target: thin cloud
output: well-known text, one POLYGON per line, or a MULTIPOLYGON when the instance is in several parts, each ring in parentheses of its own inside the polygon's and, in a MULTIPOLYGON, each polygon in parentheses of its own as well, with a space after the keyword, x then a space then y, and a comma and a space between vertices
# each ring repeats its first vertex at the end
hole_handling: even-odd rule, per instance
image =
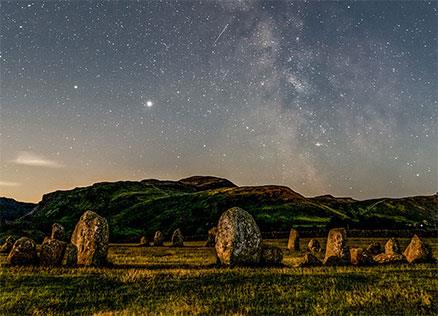
POLYGON ((47 159, 34 153, 28 152, 20 152, 17 157, 17 158, 12 161, 13 163, 21 165, 31 166, 42 167, 55 168, 59 168, 64 167, 64 165, 56 161, 47 159))
POLYGON ((19 186, 22 184, 20 183, 16 182, 0 181, 0 187, 14 187, 19 186))

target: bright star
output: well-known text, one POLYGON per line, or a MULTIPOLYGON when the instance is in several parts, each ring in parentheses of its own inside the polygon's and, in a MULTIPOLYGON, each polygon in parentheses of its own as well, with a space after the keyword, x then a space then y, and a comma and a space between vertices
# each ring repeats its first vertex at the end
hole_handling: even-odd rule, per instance
POLYGON ((150 100, 149 99, 146 103, 147 108, 148 107, 152 107, 153 106, 153 102, 150 100))

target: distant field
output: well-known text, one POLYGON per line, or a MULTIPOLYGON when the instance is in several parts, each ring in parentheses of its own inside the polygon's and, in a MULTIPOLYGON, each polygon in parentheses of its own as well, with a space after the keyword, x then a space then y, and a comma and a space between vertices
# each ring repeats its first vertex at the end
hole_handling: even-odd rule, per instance
MULTIPOLYGON (((185 248, 156 247, 141 248, 134 245, 118 244, 110 246, 109 259, 115 266, 111 268, 18 268, 0 267, 0 315, 50 315, 54 314, 81 315, 185 314, 284 315, 434 315, 438 309, 438 265, 429 264, 358 268, 348 267, 292 268, 299 254, 285 252, 284 268, 214 268, 215 259, 212 248, 203 247, 204 242, 188 242, 185 248)), ((349 246, 363 246, 373 241, 384 243, 385 239, 360 239, 349 238, 349 246)), ((434 256, 438 257, 438 239, 426 239, 433 248, 434 256)), ((287 240, 268 240, 267 242, 284 248, 287 240)), ((409 239, 399 239, 404 247, 409 239)), ((3 254, 0 258, 0 264, 4 263, 6 258, 3 254)), ((302 239, 303 247, 309 239, 302 239)))

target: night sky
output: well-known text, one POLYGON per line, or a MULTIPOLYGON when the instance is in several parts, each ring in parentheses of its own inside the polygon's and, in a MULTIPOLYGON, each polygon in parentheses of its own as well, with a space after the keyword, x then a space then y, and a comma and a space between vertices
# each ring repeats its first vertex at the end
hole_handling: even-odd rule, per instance
POLYGON ((240 185, 283 184, 307 196, 326 194, 359 198, 432 194, 438 191, 438 99, 437 2, 405 1, 356 2, 224 1, 6 1, 1 0, 1 40, 0 195, 27 201, 40 201, 42 193, 87 185, 100 181, 135 180, 148 178, 177 179, 192 175, 213 175, 225 177, 240 185))

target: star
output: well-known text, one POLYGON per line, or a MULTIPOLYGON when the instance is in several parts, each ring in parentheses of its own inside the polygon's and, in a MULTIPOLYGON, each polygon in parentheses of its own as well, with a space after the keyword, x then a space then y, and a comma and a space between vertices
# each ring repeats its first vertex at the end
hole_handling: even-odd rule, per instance
POLYGON ((153 106, 154 104, 151 100, 148 100, 148 102, 147 100, 145 104, 147 108, 148 106, 149 108, 153 106))

